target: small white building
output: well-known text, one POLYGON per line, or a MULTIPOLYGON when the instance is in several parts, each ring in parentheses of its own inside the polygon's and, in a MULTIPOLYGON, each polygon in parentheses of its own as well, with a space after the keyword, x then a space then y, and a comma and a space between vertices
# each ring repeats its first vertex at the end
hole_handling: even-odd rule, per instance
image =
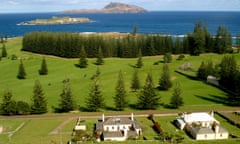
POLYGON ((213 76, 209 75, 208 77, 207 75, 207 83, 209 83, 216 86, 219 86, 219 82, 217 78, 213 76))
POLYGON ((86 126, 87 125, 83 125, 79 123, 81 122, 80 118, 78 118, 77 122, 74 128, 75 131, 81 130, 85 131, 87 129, 86 126))
POLYGON ((179 117, 175 120, 177 126, 182 130, 184 129, 186 131, 195 139, 198 140, 208 140, 223 139, 227 139, 229 134, 227 130, 220 126, 220 123, 214 118, 214 114, 212 111, 211 114, 205 113, 184 113, 179 117))
POLYGON ((105 118, 104 113, 102 116, 102 120, 97 122, 95 132, 99 133, 100 137, 99 136, 99 141, 100 139, 104 141, 123 141, 129 138, 129 137, 133 137, 135 138, 142 134, 142 130, 140 126, 140 125, 134 117, 132 113, 130 117, 113 117, 105 118))

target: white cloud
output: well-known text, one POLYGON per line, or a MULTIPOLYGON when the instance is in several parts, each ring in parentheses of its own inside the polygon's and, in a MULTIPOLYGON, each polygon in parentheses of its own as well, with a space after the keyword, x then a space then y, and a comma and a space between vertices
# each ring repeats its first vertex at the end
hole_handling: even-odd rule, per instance
POLYGON ((19 5, 20 3, 15 1, 11 1, 11 0, 7 2, 11 5, 19 5))

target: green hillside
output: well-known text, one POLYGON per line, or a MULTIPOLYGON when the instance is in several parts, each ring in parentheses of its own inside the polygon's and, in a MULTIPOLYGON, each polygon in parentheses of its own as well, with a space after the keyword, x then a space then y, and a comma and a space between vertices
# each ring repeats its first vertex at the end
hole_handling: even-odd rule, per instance
MULTIPOLYGON (((85 70, 75 66, 79 60, 77 59, 69 59, 50 56, 45 56, 47 63, 49 74, 45 76, 40 76, 38 72, 40 68, 43 55, 34 54, 21 51, 21 42, 22 38, 14 38, 8 40, 6 47, 8 55, 8 58, 3 58, 0 62, 0 99, 2 97, 5 89, 10 89, 13 94, 13 99, 18 100, 22 100, 30 102, 33 94, 33 88, 35 80, 40 80, 46 97, 48 101, 49 112, 53 112, 52 107, 58 105, 63 86, 62 80, 69 78, 73 95, 76 103, 81 107, 85 107, 85 100, 89 93, 90 84, 92 75, 96 73, 97 67, 94 63, 97 59, 88 59, 88 66, 85 70), (25 80, 21 80, 17 79, 19 60, 11 60, 11 54, 23 59, 24 64, 27 75, 25 80)), ((179 74, 174 72, 175 69, 186 62, 190 62, 196 70, 198 68, 202 60, 207 60, 211 59, 215 62, 219 62, 224 55, 210 54, 204 54, 197 57, 188 56, 182 61, 177 61, 175 55, 173 62, 169 64, 173 83, 177 81, 180 82, 182 89, 182 95, 185 105, 179 109, 184 110, 198 110, 225 109, 232 108, 222 104, 227 94, 224 92, 214 87, 199 81, 191 80, 179 74)), ((104 58, 105 64, 99 67, 101 73, 100 76, 101 88, 106 101, 107 108, 102 111, 111 111, 114 106, 113 96, 115 95, 115 88, 117 81, 119 71, 122 70, 125 82, 125 86, 127 90, 127 96, 130 105, 125 111, 132 111, 134 108, 130 106, 136 103, 138 93, 131 91, 130 86, 133 73, 133 67, 136 63, 138 59, 104 58)), ((151 57, 143 57, 144 66, 139 70, 139 74, 142 86, 144 84, 147 73, 151 72, 153 76, 156 88, 162 71, 162 63, 154 65, 155 62, 162 60, 162 56, 153 56, 151 57)), ((161 96, 161 102, 164 104, 169 104, 170 98, 172 94, 172 90, 165 92, 158 92, 161 96)), ((162 106, 158 108, 161 110, 170 111, 171 110, 162 106)), ((240 54, 235 54, 235 55, 239 65, 240 58, 240 54)))

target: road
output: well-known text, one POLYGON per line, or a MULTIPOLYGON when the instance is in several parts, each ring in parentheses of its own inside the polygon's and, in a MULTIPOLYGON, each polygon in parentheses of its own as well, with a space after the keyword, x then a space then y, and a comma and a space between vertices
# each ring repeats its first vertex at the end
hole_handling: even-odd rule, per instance
MULTIPOLYGON (((104 113, 105 117, 117 116, 120 117, 128 117, 132 112, 105 112, 107 113, 101 112, 88 112, 90 113, 84 112, 80 112, 76 113, 72 113, 55 114, 48 114, 32 115, 8 116, 0 116, 0 120, 6 120, 23 119, 27 120, 36 119, 52 119, 71 118, 75 118, 77 119, 78 117, 85 118, 101 118, 103 113, 104 113)), ((177 116, 179 112, 180 113, 184 111, 175 112, 177 111, 171 112, 164 112, 158 111, 160 112, 148 110, 150 111, 138 111, 134 112, 133 111, 135 117, 146 117, 150 114, 152 114, 155 116, 177 116)), ((233 112, 237 110, 235 110, 221 110, 221 112, 233 112)), ((198 112, 196 111, 187 111, 190 112, 198 112)), ((206 111, 204 112, 208 112, 210 111, 206 111)), ((203 112, 202 110, 201 112, 203 112)))

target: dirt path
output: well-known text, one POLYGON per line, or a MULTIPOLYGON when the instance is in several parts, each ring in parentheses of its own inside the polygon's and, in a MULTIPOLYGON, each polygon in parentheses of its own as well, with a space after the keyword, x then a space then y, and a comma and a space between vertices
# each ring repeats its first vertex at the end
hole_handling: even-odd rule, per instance
POLYGON ((55 128, 54 130, 49 133, 49 135, 59 134, 57 133, 61 132, 62 127, 63 127, 74 119, 74 117, 72 117, 68 119, 55 128))

